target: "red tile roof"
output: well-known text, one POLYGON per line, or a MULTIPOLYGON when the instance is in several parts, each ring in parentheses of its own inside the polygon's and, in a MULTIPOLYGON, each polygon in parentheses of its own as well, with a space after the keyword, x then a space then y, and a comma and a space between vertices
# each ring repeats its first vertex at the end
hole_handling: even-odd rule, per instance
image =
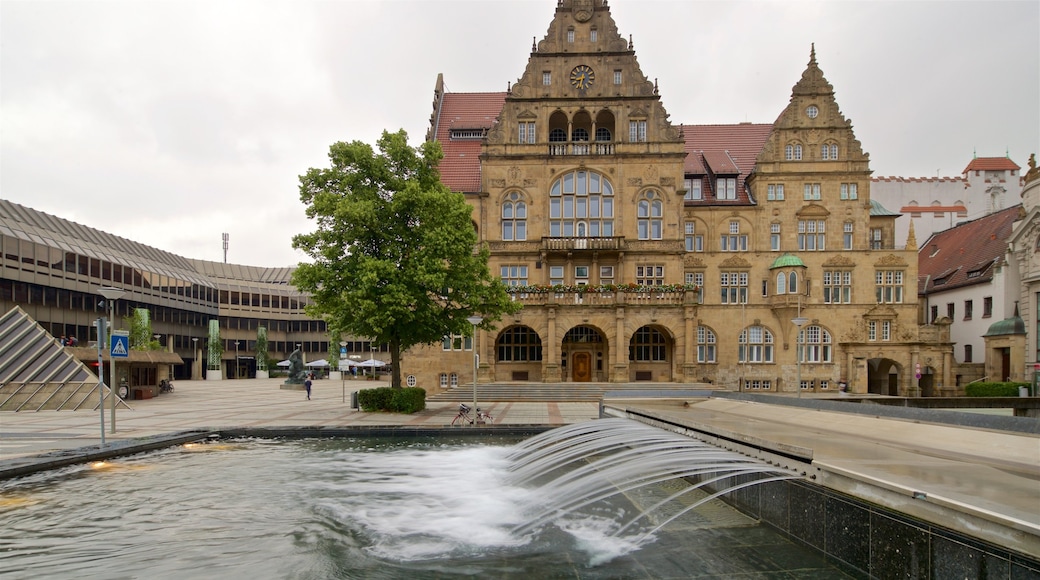
POLYGON ((755 166, 756 160, 773 128, 771 124, 740 123, 728 125, 682 125, 685 141, 684 149, 687 153, 684 170, 687 175, 703 175, 702 191, 705 191, 705 202, 693 202, 708 205, 720 204, 741 205, 749 203, 749 198, 744 182, 755 166), (717 201, 709 192, 714 192, 714 184, 709 183, 711 174, 731 175, 739 173, 737 200, 729 201, 717 201))
POLYGON ((1021 168, 1007 157, 977 157, 972 160, 964 170, 963 173, 967 173, 970 171, 1002 171, 1007 170, 1012 171, 1016 171, 1021 168))
POLYGON ((1006 250, 1007 239, 1011 236, 1013 223, 1019 218, 1023 206, 1017 205, 935 234, 919 248, 919 294, 937 292, 992 281, 994 266, 1002 260, 1006 250))
POLYGON ((434 138, 441 143, 444 155, 440 168, 442 182, 453 191, 462 192, 476 192, 481 190, 480 167, 481 140, 475 139, 451 140, 451 129, 459 129, 490 128, 499 116, 507 93, 500 93, 445 93, 441 102, 440 112, 435 112, 436 133, 434 138))

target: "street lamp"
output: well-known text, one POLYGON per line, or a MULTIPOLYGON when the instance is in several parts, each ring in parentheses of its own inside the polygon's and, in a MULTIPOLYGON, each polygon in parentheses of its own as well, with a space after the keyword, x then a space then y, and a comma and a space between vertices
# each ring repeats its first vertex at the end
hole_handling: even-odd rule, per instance
POLYGON ((236 339, 235 344, 236 348, 235 367, 235 379, 238 379, 239 365, 239 351, 240 341, 236 339))
POLYGON ((801 375, 800 371, 802 354, 802 349, 801 345, 802 343, 801 328, 809 321, 806 317, 798 316, 791 321, 797 327, 796 342, 796 367, 797 371, 796 388, 798 392, 798 397, 801 398, 801 375))
MULTIPOLYGON (((193 362, 196 364, 193 366, 198 366, 201 374, 201 366, 199 363, 199 352, 197 348, 198 337, 192 337, 193 347, 193 362)), ((195 374, 193 371, 193 377, 195 374)))
POLYGON ((477 327, 484 319, 480 316, 474 315, 467 318, 473 328, 473 342, 472 346, 473 350, 473 410, 474 414, 473 425, 476 426, 479 415, 477 408, 477 375, 479 363, 479 354, 477 350, 477 327))
MULTIPOLYGON (((110 317, 110 335, 115 326, 114 321, 114 309, 115 301, 127 294, 124 290, 113 287, 102 287, 98 289, 98 293, 104 296, 109 305, 110 317)), ((110 351, 110 392, 112 396, 111 413, 111 433, 116 433, 116 403, 117 397, 115 396, 116 380, 116 362, 114 357, 112 357, 110 351)), ((99 372, 103 375, 103 368, 99 368, 99 372)), ((103 413, 103 403, 102 405, 102 415, 103 413)))

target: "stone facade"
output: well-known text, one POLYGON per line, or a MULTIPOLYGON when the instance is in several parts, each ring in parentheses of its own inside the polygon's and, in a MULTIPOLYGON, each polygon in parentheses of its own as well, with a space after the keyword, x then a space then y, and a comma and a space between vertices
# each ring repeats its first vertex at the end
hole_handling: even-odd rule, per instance
MULTIPOLYGON (((670 121, 654 82, 641 72, 631 40, 622 39, 604 1, 561 0, 545 37, 534 45, 526 68, 504 96, 496 118, 484 124, 478 157, 470 154, 471 165, 460 164, 464 118, 441 115, 456 97, 437 86, 430 137, 441 139, 452 169, 444 181, 474 205, 474 225, 491 251, 490 265, 525 308, 478 335, 479 382, 655 382, 712 383, 736 390, 795 393, 801 391, 836 392, 844 381, 852 392, 912 395, 951 386, 952 347, 941 327, 918 325, 916 242, 911 229, 906 246, 896 246, 895 215, 871 201, 869 160, 812 53, 779 118, 772 125, 676 125, 670 121), (480 184, 477 192, 452 182, 467 171, 480 184), (799 349, 797 319, 803 324, 804 349, 799 349)), ((430 391, 474 380, 469 339, 461 337, 438 347, 412 350, 403 359, 402 374, 430 391)))

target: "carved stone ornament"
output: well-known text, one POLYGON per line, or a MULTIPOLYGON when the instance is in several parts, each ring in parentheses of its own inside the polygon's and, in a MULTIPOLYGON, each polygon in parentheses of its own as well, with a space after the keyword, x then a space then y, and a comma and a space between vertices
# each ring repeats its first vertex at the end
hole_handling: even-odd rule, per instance
POLYGON ((906 261, 899 257, 893 254, 886 255, 873 264, 877 267, 879 266, 888 267, 906 267, 907 265, 906 261))
POLYGON ((656 183, 658 178, 658 171, 655 165, 648 165, 644 171, 644 179, 646 183, 656 183))
POLYGON ((632 178, 628 178, 627 183, 629 186, 638 187, 642 186, 642 179, 637 177, 630 177, 632 178))
POLYGON ((593 12, 593 4, 592 0, 574 0, 574 17, 577 22, 586 22, 591 19, 593 12))
POLYGON ((706 267, 705 263, 703 259, 697 256, 689 255, 685 255, 683 261, 684 263, 684 267, 691 268, 704 268, 706 267))
POLYGON ((733 256, 728 258, 720 263, 720 267, 729 268, 751 268, 751 263, 747 260, 739 256, 733 256))
POLYGON ((522 172, 520 168, 516 166, 511 166, 508 170, 508 177, 509 183, 514 184, 518 184, 522 176, 522 172))
POLYGON ((842 255, 838 255, 824 262, 823 265, 825 267, 851 267, 855 265, 854 261, 847 257, 842 255))
POLYGON ((491 179, 490 182, 491 187, 498 188, 504 188, 506 185, 506 181, 503 179, 491 179))

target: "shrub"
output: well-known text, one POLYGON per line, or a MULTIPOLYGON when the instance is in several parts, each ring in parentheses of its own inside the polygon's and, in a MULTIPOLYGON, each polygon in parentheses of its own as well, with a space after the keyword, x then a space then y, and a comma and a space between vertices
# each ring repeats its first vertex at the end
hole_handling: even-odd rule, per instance
POLYGON ((358 392, 358 405, 362 410, 371 412, 378 411, 411 414, 425 409, 425 401, 426 393, 424 389, 416 387, 410 388, 401 388, 383 387, 372 389, 363 389, 358 392))
POLYGON ((1022 382, 981 382, 969 384, 965 386, 965 390, 966 396, 973 397, 1017 397, 1019 393, 1019 387, 1026 386, 1027 388, 1031 384, 1022 382))

